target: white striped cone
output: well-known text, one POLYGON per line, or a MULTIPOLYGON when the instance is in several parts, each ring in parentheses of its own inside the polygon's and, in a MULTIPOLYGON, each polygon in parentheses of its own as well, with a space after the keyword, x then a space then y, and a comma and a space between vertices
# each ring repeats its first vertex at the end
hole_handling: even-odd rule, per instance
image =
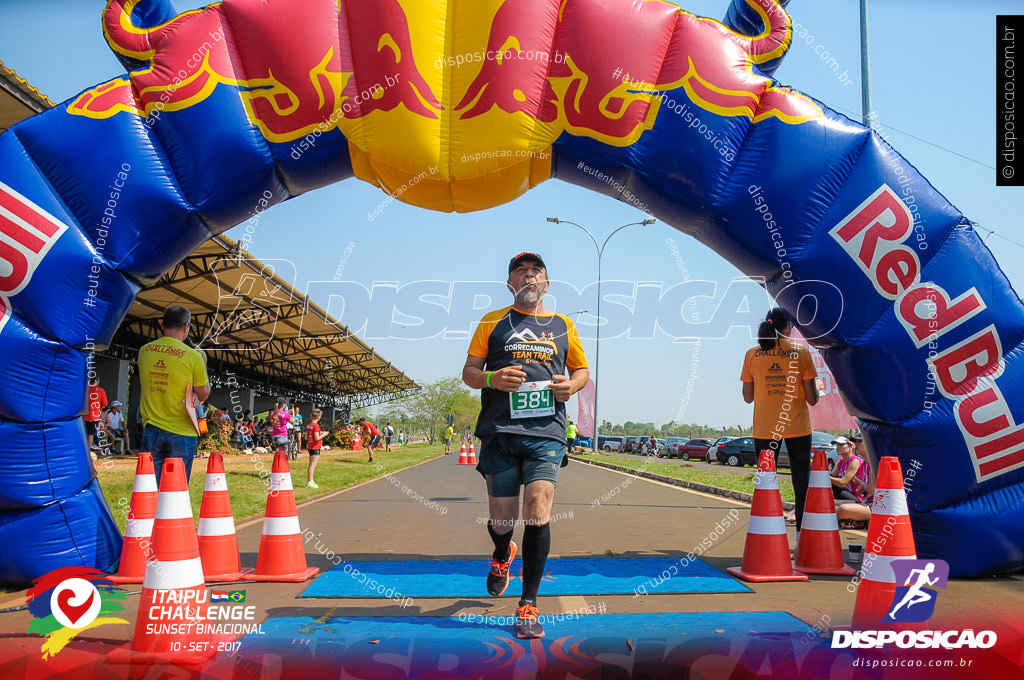
POLYGON ((873 629, 894 627, 909 628, 921 628, 923 624, 886 624, 881 621, 891 608, 897 585, 891 562, 902 559, 916 559, 916 549, 911 527, 902 471, 898 458, 889 456, 880 459, 870 521, 853 616, 853 629, 873 629))
POLYGON ((733 575, 752 582, 808 580, 807 575, 794 571, 790 559, 789 546, 773 453, 769 450, 763 450, 760 455, 742 563, 741 567, 730 567, 726 570, 733 575))
POLYGON ((218 642, 225 640, 224 636, 207 634, 203 629, 210 624, 207 615, 207 597, 183 461, 179 458, 167 458, 164 462, 152 536, 153 555, 147 562, 135 630, 129 649, 121 648, 112 652, 108 659, 113 662, 129 662, 152 658, 168 660, 175 663, 198 663, 216 653, 218 642))
POLYGON ((242 576, 239 551, 232 510, 221 452, 212 452, 209 459, 200 512, 197 535, 204 576, 207 582, 238 581, 242 576))
POLYGON ((834 498, 826 454, 822 449, 814 454, 804 513, 802 517, 801 533, 796 552, 795 569, 801 573, 812 574, 853 575, 857 571, 845 564, 835 511, 834 498))
POLYGON ((287 455, 283 452, 276 452, 273 463, 264 522, 255 573, 242 575, 244 580, 265 581, 300 582, 309 579, 320 570, 315 567, 307 567, 301 528, 299 523, 287 455))
POLYGON ((150 452, 140 452, 129 507, 124 540, 118 573, 109 578, 115 583, 143 583, 147 559, 151 552, 151 539, 158 497, 158 491, 152 457, 150 452))

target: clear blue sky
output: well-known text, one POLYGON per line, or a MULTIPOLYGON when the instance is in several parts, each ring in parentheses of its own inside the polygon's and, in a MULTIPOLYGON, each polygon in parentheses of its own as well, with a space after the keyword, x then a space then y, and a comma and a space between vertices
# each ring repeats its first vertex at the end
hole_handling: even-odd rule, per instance
MULTIPOLYGON (((548 224, 544 218, 553 215, 585 224, 602 239, 617 227, 645 216, 620 202, 553 180, 503 207, 466 215, 434 213, 395 202, 370 224, 366 216, 386 197, 381 191, 354 179, 297 198, 267 212, 256 229, 251 250, 259 259, 287 258, 299 271, 294 286, 304 291, 309 281, 331 280, 351 241, 355 244, 342 278, 369 286, 375 281, 502 281, 509 256, 521 250, 541 250, 552 276, 581 288, 596 280, 596 258, 591 240, 573 226, 548 224)), ((869 3, 873 102, 881 128, 891 142, 941 192, 968 217, 1018 243, 1024 243, 1019 213, 1024 189, 995 187, 995 15, 1019 12, 1021 5, 1013 1, 873 0, 869 3)), ((664 422, 674 420, 714 425, 751 423, 751 408, 742 402, 738 378, 743 352, 752 343, 747 331, 735 330, 725 338, 705 340, 701 345, 694 396, 682 406, 694 345, 676 342, 660 332, 651 339, 623 337, 601 341, 601 419, 664 422)), ((0 0, 0 59, 57 102, 124 71, 103 41, 99 20, 101 2, 0 0)), ((857 0, 792 0, 788 11, 815 42, 797 37, 775 78, 854 118, 860 115, 859 12, 857 0), (821 44, 853 83, 845 86, 813 49, 821 44)), ((615 236, 604 254, 604 281, 659 282, 666 288, 682 281, 681 268, 665 239, 673 239, 691 279, 714 280, 722 291, 741 273, 713 251, 662 223, 647 227, 633 227, 615 236)), ((438 337, 427 340, 380 339, 368 341, 384 356, 419 382, 459 374, 468 341, 438 337)), ((987 240, 1012 283, 1019 289, 1024 282, 1024 248, 994 235, 987 240)), ((691 13, 722 19, 728 0, 683 0, 677 4, 691 13)), ((179 11, 201 4, 178 2, 179 11)), ((594 342, 583 343, 592 359, 594 342)), ((227 235, 241 237, 238 227, 227 235)))

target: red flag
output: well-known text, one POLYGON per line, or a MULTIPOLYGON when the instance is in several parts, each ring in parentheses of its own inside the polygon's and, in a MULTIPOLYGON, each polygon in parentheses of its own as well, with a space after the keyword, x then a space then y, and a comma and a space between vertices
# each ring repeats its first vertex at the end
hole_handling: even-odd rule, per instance
POLYGON ((577 420, 577 427, 579 435, 590 437, 594 436, 594 413, 596 389, 596 385, 592 379, 588 379, 588 381, 584 388, 577 393, 578 405, 579 408, 577 420))

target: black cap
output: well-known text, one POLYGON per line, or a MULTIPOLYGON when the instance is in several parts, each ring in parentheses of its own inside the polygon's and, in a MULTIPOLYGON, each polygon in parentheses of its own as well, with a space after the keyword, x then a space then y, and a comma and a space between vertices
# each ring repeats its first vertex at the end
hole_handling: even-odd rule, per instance
POLYGON ((513 257, 510 261, 508 271, 508 273, 511 273, 521 261, 526 260, 534 261, 546 270, 546 265, 539 254, 531 252, 521 252, 513 257))
POLYGON ((278 397, 276 403, 279 404, 285 404, 286 402, 286 398, 282 397, 278 397))
POLYGON ((365 422, 365 417, 361 417, 359 418, 358 418, 357 422, 365 422))

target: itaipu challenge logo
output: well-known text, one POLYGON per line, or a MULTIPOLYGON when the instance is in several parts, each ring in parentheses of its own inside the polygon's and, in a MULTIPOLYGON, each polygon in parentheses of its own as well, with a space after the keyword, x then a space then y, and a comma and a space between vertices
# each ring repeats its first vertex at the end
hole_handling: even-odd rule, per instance
POLYGON ((50 572, 36 579, 27 596, 27 607, 34 617, 27 632, 45 637, 41 649, 44 660, 57 654, 75 637, 81 632, 107 624, 129 624, 127 620, 112 615, 122 612, 127 591, 121 590, 108 579, 107 574, 96 569, 80 567, 64 567, 50 572))

